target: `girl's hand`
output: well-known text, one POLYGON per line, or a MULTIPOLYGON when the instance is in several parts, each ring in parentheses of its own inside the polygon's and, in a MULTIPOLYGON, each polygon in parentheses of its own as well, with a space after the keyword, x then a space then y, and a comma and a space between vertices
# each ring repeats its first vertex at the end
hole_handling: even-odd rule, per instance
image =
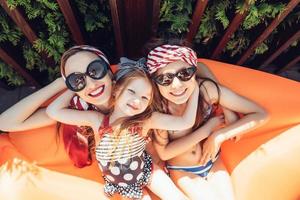
POLYGON ((218 153, 220 149, 221 144, 225 141, 224 135, 217 131, 216 131, 208 137, 203 146, 203 151, 201 159, 199 164, 201 165, 205 165, 209 160, 214 160, 218 153))
POLYGON ((221 126, 225 125, 225 120, 224 115, 218 115, 220 116, 216 116, 209 119, 206 124, 210 127, 211 131, 212 131, 221 126))

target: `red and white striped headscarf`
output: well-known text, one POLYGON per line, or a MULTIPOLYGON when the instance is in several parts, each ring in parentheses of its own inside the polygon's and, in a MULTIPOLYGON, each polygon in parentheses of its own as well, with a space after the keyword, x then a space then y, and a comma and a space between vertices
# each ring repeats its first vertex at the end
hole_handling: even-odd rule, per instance
POLYGON ((197 66, 197 56, 195 52, 190 48, 184 46, 170 45, 164 45, 157 47, 149 52, 147 59, 147 65, 149 73, 151 74, 155 72, 160 68, 164 67, 170 63, 180 60, 193 66, 197 66))

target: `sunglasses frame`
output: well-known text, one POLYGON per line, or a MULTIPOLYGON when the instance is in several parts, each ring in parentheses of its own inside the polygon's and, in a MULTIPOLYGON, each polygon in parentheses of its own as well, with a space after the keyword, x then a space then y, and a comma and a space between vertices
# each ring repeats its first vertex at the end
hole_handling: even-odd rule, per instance
POLYGON ((88 64, 87 68, 85 73, 78 72, 74 72, 68 75, 65 79, 65 83, 69 89, 75 92, 78 92, 82 90, 86 87, 86 76, 90 76, 89 77, 95 80, 99 80, 106 76, 108 73, 108 72, 110 69, 109 65, 100 57, 99 57, 88 64), (92 64, 96 62, 101 62, 101 65, 104 66, 104 71, 103 75, 97 78, 94 77, 89 74, 89 69, 92 64), (78 75, 82 75, 84 78, 84 86, 82 88, 78 89, 73 88, 69 80, 72 75, 75 75, 73 74, 78 75))
POLYGON ((180 81, 184 81, 185 82, 190 80, 195 74, 197 70, 197 67, 196 66, 192 66, 190 67, 181 69, 174 73, 167 73, 155 76, 152 78, 156 83, 162 86, 167 86, 171 85, 175 77, 177 77, 180 81), (178 75, 182 70, 186 70, 184 69, 193 69, 193 72, 189 79, 186 80, 182 80, 178 75), (172 81, 168 84, 163 84, 158 81, 158 77, 160 76, 167 75, 167 74, 171 74, 172 76, 172 81))

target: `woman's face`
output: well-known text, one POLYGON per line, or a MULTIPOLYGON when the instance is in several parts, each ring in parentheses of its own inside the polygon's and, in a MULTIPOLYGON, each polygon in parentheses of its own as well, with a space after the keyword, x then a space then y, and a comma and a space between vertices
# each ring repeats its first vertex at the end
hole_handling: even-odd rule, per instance
POLYGON ((144 78, 136 78, 138 79, 131 80, 125 88, 121 87, 116 93, 116 98, 115 107, 122 112, 127 116, 133 116, 141 113, 144 112, 149 105, 152 98, 152 87, 148 80, 144 78))
MULTIPOLYGON (((163 86, 158 84, 158 88, 162 96, 168 100, 176 104, 182 104, 188 101, 189 98, 193 92, 196 84, 195 76, 193 76, 190 80, 186 81, 182 81, 175 76, 171 84, 167 86, 163 86)), ((158 70, 156 75, 171 73, 175 74, 176 73, 182 69, 191 67, 190 65, 182 61, 178 61, 171 63, 162 68, 158 70)))
MULTIPOLYGON (((86 86, 80 91, 75 93, 77 94, 85 101, 94 105, 100 105, 104 104, 108 102, 110 98, 112 89, 112 82, 111 78, 109 74, 106 74, 103 78, 99 80, 93 79, 88 76, 86 76, 86 86)), ((66 63, 65 64, 65 73, 66 77, 70 74, 74 72, 76 72, 85 73, 87 69, 87 66, 93 61, 97 59, 99 57, 91 52, 83 51, 82 52, 78 52, 67 59, 66 63)))

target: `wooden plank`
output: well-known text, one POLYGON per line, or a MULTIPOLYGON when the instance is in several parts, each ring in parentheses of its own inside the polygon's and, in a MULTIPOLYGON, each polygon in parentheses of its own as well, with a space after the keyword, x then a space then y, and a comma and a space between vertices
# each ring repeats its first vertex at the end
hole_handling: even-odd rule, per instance
POLYGON ((300 30, 297 31, 299 32, 297 32, 289 39, 279 48, 264 62, 260 68, 261 69, 265 67, 278 57, 281 53, 285 50, 295 41, 300 38, 300 30))
POLYGON ((0 59, 2 60, 10 66, 18 73, 23 77, 24 77, 25 80, 32 85, 37 86, 35 87, 40 87, 40 85, 37 81, 36 83, 35 79, 27 72, 12 58, 1 48, 0 49, 0 59))
MULTIPOLYGON (((1 5, 14 22, 20 29, 31 44, 34 45, 34 43, 38 38, 37 36, 25 19, 17 8, 10 10, 7 5, 6 0, 0 0, 0 3, 1 5)), ((53 66, 54 64, 54 62, 52 58, 51 60, 45 52, 42 52, 40 53, 42 57, 46 62, 48 65, 53 66)))
POLYGON ((196 6, 195 10, 192 17, 192 21, 189 27, 189 30, 186 36, 186 40, 190 42, 192 42, 198 31, 200 25, 201 19, 204 13, 206 7, 208 3, 208 0, 198 0, 196 6))
POLYGON ((69 2, 69 0, 57 0, 57 2, 59 5, 60 9, 63 14, 70 31, 71 31, 72 37, 75 42, 79 45, 85 44, 84 40, 81 33, 80 29, 73 12, 71 6, 69 2))
POLYGON ((7 5, 6 0, 0 0, 0 3, 2 7, 3 7, 6 12, 20 29, 29 41, 30 43, 34 44, 34 40, 35 42, 38 38, 34 32, 31 28, 30 26, 24 18, 18 9, 16 8, 12 10, 9 9, 7 5))
POLYGON ((238 29, 240 25, 244 20, 248 13, 249 4, 246 1, 243 6, 244 6, 243 13, 237 13, 232 21, 229 26, 224 35, 218 44, 218 45, 215 49, 211 57, 213 59, 218 59, 220 54, 225 47, 234 32, 238 29))
POLYGON ((119 0, 111 0, 109 1, 110 5, 112 18, 114 31, 116 45, 117 57, 125 56, 124 55, 124 48, 123 41, 122 37, 120 20, 119 15, 118 3, 117 1, 119 0))
POLYGON ((291 61, 284 67, 277 72, 277 74, 278 74, 291 68, 295 65, 296 65, 296 63, 300 62, 300 55, 298 56, 291 61))
POLYGON ((155 37, 157 32, 159 22, 160 10, 160 6, 161 0, 153 0, 153 4, 152 19, 151 34, 152 37, 155 37))
POLYGON ((121 9, 120 13, 121 23, 123 38, 123 43, 125 51, 125 55, 132 59, 137 59, 143 56, 141 49, 142 50, 146 42, 151 38, 152 34, 153 10, 153 0, 146 1, 136 0, 127 0, 122 2, 122 6, 119 4, 122 9, 121 9))
POLYGON ((272 22, 263 32, 248 49, 243 55, 237 63, 237 65, 242 65, 252 54, 255 49, 265 40, 280 23, 297 5, 300 1, 300 0, 291 0, 286 7, 284 11, 277 16, 272 22))

